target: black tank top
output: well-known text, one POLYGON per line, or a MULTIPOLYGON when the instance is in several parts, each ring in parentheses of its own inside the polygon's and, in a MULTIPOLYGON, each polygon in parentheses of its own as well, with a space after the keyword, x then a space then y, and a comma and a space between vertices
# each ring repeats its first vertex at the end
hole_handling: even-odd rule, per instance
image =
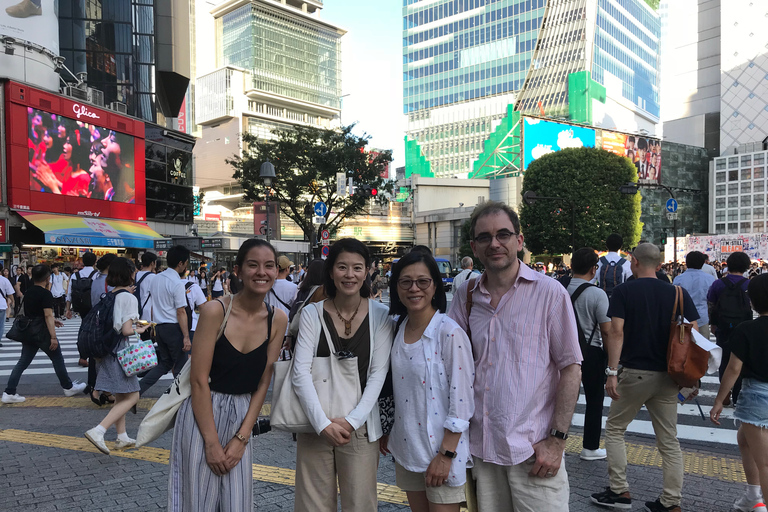
POLYGON ((267 349, 271 334, 271 330, 274 311, 271 306, 267 304, 268 314, 268 331, 266 339, 259 347, 245 354, 233 347, 222 331, 221 337, 217 340, 214 351, 211 368, 209 375, 211 380, 209 386, 212 391, 229 394, 250 394, 256 391, 267 364, 267 349))

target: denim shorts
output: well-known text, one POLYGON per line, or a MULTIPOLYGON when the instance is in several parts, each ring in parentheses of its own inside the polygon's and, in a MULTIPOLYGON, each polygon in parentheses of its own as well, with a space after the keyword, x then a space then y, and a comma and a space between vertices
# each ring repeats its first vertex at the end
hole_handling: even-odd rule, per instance
POLYGON ((750 378, 743 379, 742 388, 739 394, 734 416, 735 421, 747 423, 761 427, 768 428, 768 383, 750 378))

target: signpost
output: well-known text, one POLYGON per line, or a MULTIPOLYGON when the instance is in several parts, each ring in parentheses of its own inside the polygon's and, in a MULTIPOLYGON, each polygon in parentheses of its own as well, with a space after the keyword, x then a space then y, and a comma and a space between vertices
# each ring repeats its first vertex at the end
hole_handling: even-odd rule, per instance
POLYGON ((201 238, 201 249, 221 249, 223 246, 223 238, 201 238))
POLYGON ((667 212, 672 213, 676 213, 678 209, 678 202, 673 198, 669 198, 666 203, 666 208, 667 212))
POLYGON ((326 259, 328 256, 330 251, 330 247, 328 245, 324 245, 321 249, 321 255, 323 259, 326 259))
POLYGON ((325 217, 328 212, 328 210, 327 205, 323 202, 317 202, 314 206, 314 211, 316 216, 321 217, 325 217))
POLYGON ((336 174, 337 180, 337 194, 341 197, 346 197, 347 193, 346 184, 347 186, 346 178, 346 174, 342 172, 336 174))
POLYGON ((317 216, 313 217, 313 224, 316 224, 321 225, 326 223, 326 218, 323 216, 317 216))
POLYGON ((157 250, 163 250, 163 251, 171 249, 174 245, 174 244, 173 240, 167 239, 162 239, 160 240, 154 240, 154 249, 157 250))
POLYGON ((330 238, 330 234, 329 230, 325 229, 321 231, 321 238, 324 240, 329 240, 330 238))

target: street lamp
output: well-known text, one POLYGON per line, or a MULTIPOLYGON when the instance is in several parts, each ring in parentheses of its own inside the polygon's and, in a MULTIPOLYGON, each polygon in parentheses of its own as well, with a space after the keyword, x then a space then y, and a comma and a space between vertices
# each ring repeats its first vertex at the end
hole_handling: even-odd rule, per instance
POLYGON ((266 239, 269 243, 270 237, 270 227, 269 216, 270 212, 269 199, 272 182, 275 177, 275 172, 274 165, 268 160, 262 164, 260 168, 260 177, 264 182, 265 186, 267 187, 266 202, 266 239))
MULTIPOLYGON (((670 197, 676 201, 674 194, 670 188, 661 184, 641 184, 633 182, 629 182, 619 187, 620 193, 627 195, 635 195, 638 191, 640 186, 650 188, 657 187, 665 189, 669 193, 670 197)), ((676 263, 677 261, 677 215, 676 212, 673 216, 673 251, 673 258, 676 263)))
POLYGON ((550 197, 538 196, 533 190, 528 190, 523 195, 523 199, 527 205, 532 206, 538 200, 542 200, 561 201, 566 203, 570 206, 571 212, 571 241, 572 255, 575 251, 575 203, 569 199, 557 197, 550 197))

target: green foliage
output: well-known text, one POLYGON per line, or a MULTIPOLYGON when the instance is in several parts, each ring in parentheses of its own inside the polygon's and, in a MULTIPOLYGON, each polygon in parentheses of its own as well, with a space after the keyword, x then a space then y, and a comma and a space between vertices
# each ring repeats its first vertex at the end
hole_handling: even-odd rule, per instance
POLYGON ((660 4, 660 0, 645 0, 648 5, 655 11, 658 11, 660 4))
MULTIPOLYGON (((628 159, 601 149, 591 148, 570 148, 542 156, 530 164, 526 172, 523 183, 523 191, 533 191, 539 196, 564 198, 575 203, 576 248, 590 246, 598 250, 604 250, 604 240, 612 233, 618 233, 624 238, 624 249, 635 247, 640 239, 642 225, 639 220, 641 195, 624 195, 619 192, 619 187, 625 183, 637 181, 636 169, 628 159)), ((520 210, 521 228, 525 236, 526 247, 533 253, 565 254, 570 253, 571 235, 571 213, 569 203, 539 199, 532 205, 522 204, 520 210)))
POLYGON ((369 139, 367 135, 359 137, 351 133, 354 124, 337 130, 330 130, 299 126, 286 130, 274 130, 275 140, 262 140, 250 134, 242 134, 243 156, 226 160, 235 170, 233 177, 241 183, 246 199, 254 201, 264 201, 266 189, 260 176, 260 165, 268 160, 274 165, 276 177, 273 181, 270 199, 279 201, 281 212, 294 221, 308 234, 312 228, 312 217, 305 214, 305 207, 320 201, 325 202, 329 211, 325 228, 335 233, 344 219, 364 214, 369 201, 358 195, 343 197, 337 195, 337 173, 344 172, 347 178, 353 177, 355 185, 366 184, 375 186, 380 191, 375 201, 385 204, 393 191, 392 182, 386 182, 380 176, 384 165, 392 161, 391 151, 385 151, 372 158, 365 150, 369 139))

